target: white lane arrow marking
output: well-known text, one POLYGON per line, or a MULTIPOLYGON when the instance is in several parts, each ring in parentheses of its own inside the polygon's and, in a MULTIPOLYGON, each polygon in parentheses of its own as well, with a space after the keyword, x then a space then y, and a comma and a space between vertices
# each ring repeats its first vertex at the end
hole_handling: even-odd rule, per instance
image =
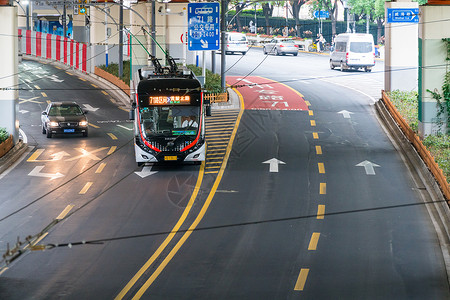
POLYGON ((356 165, 358 167, 364 167, 365 169, 366 175, 376 175, 375 172, 374 167, 380 167, 380 166, 369 161, 366 160, 356 165))
POLYGON ((54 174, 46 173, 41 173, 41 170, 45 167, 43 166, 37 166, 27 175, 32 176, 50 178, 51 181, 52 180, 65 176, 64 175, 58 172, 54 174))
POLYGON ((86 110, 95 112, 95 111, 99 109, 100 108, 95 108, 88 104, 83 104, 83 106, 84 106, 86 110))
POLYGON ((262 163, 265 164, 269 164, 269 172, 278 172, 278 165, 281 164, 285 164, 285 163, 275 158, 271 158, 273 159, 268 160, 262 163))
POLYGON ((343 111, 338 112, 338 114, 342 114, 344 118, 348 119, 352 117, 349 115, 353 114, 353 113, 346 110, 341 110, 343 111))
POLYGON ((66 156, 70 156, 70 154, 68 154, 68 153, 64 151, 60 151, 60 152, 49 155, 53 157, 52 160, 53 161, 60 160, 64 158, 66 156))
POLYGON ((143 171, 137 172, 133 172, 142 178, 144 178, 148 176, 152 175, 158 172, 159 171, 151 171, 152 167, 146 166, 144 166, 142 170, 143 171))
POLYGON ((24 110, 20 110, 18 111, 22 114, 28 113, 30 111, 24 110))

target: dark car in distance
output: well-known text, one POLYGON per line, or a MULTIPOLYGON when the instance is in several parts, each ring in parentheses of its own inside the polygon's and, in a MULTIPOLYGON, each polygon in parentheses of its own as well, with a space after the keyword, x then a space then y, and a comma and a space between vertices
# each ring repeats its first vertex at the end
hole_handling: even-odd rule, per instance
POLYGON ((42 133, 47 135, 47 138, 51 138, 53 134, 71 134, 78 133, 86 137, 88 136, 88 121, 86 115, 87 112, 83 111, 76 102, 50 102, 47 107, 46 110, 42 112, 41 118, 42 124, 42 133))

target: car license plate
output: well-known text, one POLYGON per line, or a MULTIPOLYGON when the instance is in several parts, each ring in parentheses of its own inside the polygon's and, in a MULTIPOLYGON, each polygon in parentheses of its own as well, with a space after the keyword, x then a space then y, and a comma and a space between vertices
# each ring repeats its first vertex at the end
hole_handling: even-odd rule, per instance
POLYGON ((75 131, 75 129, 64 129, 64 133, 74 133, 75 131))
POLYGON ((164 159, 166 161, 176 161, 177 160, 177 156, 165 156, 164 159))

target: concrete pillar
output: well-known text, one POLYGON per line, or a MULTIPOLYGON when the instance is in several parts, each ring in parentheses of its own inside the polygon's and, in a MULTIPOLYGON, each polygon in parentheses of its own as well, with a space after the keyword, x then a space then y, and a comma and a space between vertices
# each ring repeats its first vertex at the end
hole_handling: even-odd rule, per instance
POLYGON ((129 11, 130 29, 132 34, 131 39, 132 42, 131 53, 132 74, 134 74, 138 69, 148 65, 148 61, 150 49, 150 38, 147 33, 142 30, 142 26, 151 35, 151 29, 147 26, 150 22, 149 14, 151 5, 150 3, 137 2, 139 3, 131 5, 132 10, 129 11), (143 17, 146 21, 142 20, 143 17))
POLYGON ((186 48, 186 44, 184 46, 181 39, 183 34, 183 40, 185 41, 186 37, 187 27, 187 9, 188 3, 168 3, 166 8, 170 9, 167 16, 167 26, 170 30, 166 33, 166 40, 165 42, 169 51, 169 53, 173 58, 178 59, 177 62, 185 62, 186 56, 186 51, 182 48, 186 48))
POLYGON ((18 28, 18 14, 17 7, 11 6, 0 6, 0 56, 2 59, 2 66, 0 69, 0 88, 6 88, 6 90, 0 89, 0 127, 6 128, 9 133, 13 135, 14 143, 17 143, 19 139, 19 122, 17 118, 18 110, 18 83, 18 40, 17 36, 18 28))
POLYGON ((443 38, 450 38, 450 1, 433 1, 429 0, 427 5, 420 6, 419 48, 419 134, 423 137, 431 134, 435 134, 440 131, 444 131, 446 127, 445 120, 445 116, 440 117, 444 123, 440 128, 438 125, 437 113, 438 109, 436 101, 427 90, 436 91, 442 95, 442 88, 445 74, 450 71, 447 67, 448 63, 446 60, 447 52, 443 38))
MULTIPOLYGON (((385 91, 401 90, 406 91, 417 90, 418 82, 418 23, 386 23, 385 28, 385 91)), ((418 3, 408 0, 400 1, 394 2, 385 2, 386 17, 388 8, 418 8, 418 3)))

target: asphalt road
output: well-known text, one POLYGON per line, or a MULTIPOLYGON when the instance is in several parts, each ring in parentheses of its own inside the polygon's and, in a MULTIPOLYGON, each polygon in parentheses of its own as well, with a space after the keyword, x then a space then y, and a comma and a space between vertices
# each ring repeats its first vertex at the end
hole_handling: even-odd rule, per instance
MULTIPOLYGON (((345 73, 329 70, 326 56, 302 54, 296 57, 263 56, 261 49, 252 49, 246 56, 228 56, 231 68, 228 74, 252 80, 255 75, 283 82, 301 94, 294 96, 275 87, 261 85, 249 90, 240 89, 246 109, 238 116, 229 111, 238 124, 226 139, 234 139, 233 147, 224 148, 226 167, 206 175, 206 166, 153 167, 155 174, 142 178, 134 161, 126 112, 118 108, 101 90, 73 76, 47 66, 41 66, 64 81, 58 84, 46 75, 37 88, 21 96, 20 110, 28 110, 20 125, 36 148, 19 165, 0 180, 0 189, 8 193, 1 196, 0 247, 4 250, 6 242, 41 231, 49 233, 38 244, 62 246, 44 251, 27 252, 1 272, 0 298, 5 299, 125 299, 131 298, 158 299, 446 299, 450 297, 447 276, 436 234, 418 191, 400 157, 375 118, 370 96, 376 97, 374 86, 381 85, 382 67, 378 64, 373 73, 351 72, 345 73), (42 90, 53 100, 67 97, 100 109, 88 113, 89 121, 99 128, 90 128, 90 137, 61 137, 47 139, 41 134, 38 119, 44 103, 34 103, 30 99, 45 102, 42 90), (41 172, 65 174, 60 178, 52 179, 28 175, 35 166, 43 165, 41 172), (249 109, 261 96, 270 97, 271 107, 249 109), (46 228, 68 205, 73 206, 63 221, 46 228), (288 110, 292 101, 304 104, 299 110, 288 110), (273 158, 284 162, 273 166, 267 161, 273 158), (45 149, 38 157, 37 149, 45 149), (347 83, 352 89, 340 86, 347 83)), ((211 121, 227 117, 214 111, 211 121)), ((30 68, 40 66, 30 62, 30 68)))

